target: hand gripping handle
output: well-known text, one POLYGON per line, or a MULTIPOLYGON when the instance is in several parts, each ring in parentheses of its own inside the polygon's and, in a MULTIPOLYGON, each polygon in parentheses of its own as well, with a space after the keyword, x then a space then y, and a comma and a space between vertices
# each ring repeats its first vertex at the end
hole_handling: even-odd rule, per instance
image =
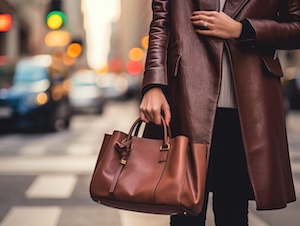
MULTIPOLYGON (((168 150, 169 146, 170 138, 172 137, 171 132, 171 131, 170 127, 167 126, 165 121, 163 117, 161 116, 162 125, 163 129, 163 144, 161 148, 167 148, 168 150)), ((125 138, 125 142, 131 140, 133 132, 136 128, 135 134, 138 134, 140 127, 143 122, 139 117, 133 124, 130 130, 126 139, 125 138)))

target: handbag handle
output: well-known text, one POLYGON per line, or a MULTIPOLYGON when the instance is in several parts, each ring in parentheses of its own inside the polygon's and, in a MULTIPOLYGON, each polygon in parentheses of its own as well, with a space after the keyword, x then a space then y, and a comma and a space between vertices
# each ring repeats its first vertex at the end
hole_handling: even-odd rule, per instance
MULTIPOLYGON (((165 121, 163 117, 161 115, 161 119, 163 128, 163 144, 160 149, 167 150, 171 147, 170 146, 169 142, 171 137, 171 132, 170 127, 167 126, 165 121)), ((141 125, 143 122, 139 117, 133 124, 131 128, 125 141, 126 142, 130 140, 131 140, 133 132, 136 127, 137 131, 135 131, 135 134, 137 134, 139 130, 141 125)))

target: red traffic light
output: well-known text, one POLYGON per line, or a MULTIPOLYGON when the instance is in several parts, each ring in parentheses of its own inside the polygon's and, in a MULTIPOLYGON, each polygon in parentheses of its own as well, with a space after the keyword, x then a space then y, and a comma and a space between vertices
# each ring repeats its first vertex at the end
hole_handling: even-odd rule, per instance
POLYGON ((0 14, 0 32, 5 32, 9 31, 12 26, 12 16, 9 14, 0 14))

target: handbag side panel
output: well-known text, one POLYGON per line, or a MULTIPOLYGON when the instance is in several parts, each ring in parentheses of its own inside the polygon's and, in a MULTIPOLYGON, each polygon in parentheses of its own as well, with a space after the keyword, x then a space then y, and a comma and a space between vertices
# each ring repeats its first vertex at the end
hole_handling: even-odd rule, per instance
POLYGON ((96 168, 97 166, 101 160, 103 156, 103 155, 107 149, 108 144, 112 136, 113 135, 107 134, 106 133, 103 139, 102 145, 99 152, 98 158, 96 164, 96 168))
POLYGON ((189 211, 193 213, 198 214, 202 211, 203 202, 204 200, 206 183, 207 167, 207 145, 203 144, 196 143, 191 145, 188 157, 187 176, 186 174, 185 184, 182 195, 181 200, 181 205, 188 207, 189 211))
POLYGON ((101 198, 109 198, 109 190, 118 167, 119 166, 120 158, 118 154, 115 149, 115 142, 118 141, 120 142, 126 138, 127 134, 118 131, 114 131, 113 135, 105 135, 100 151, 94 172, 92 178, 90 186, 90 192, 91 196, 94 201, 101 201, 101 198))
POLYGON ((155 204, 170 204, 176 206, 181 206, 181 197, 184 186, 186 176, 187 168, 188 143, 189 141, 187 137, 183 136, 178 136, 170 140, 170 149, 167 156, 165 168, 162 175, 161 179, 156 189, 155 194, 155 204))

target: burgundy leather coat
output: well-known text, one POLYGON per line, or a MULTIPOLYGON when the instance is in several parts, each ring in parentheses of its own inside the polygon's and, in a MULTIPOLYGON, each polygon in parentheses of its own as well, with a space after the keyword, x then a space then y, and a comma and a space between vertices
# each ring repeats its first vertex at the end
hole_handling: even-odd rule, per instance
POLYGON ((220 91, 222 58, 222 52, 227 48, 233 73, 233 78, 248 168, 258 209, 273 209, 285 207, 287 203, 295 201, 295 193, 292 178, 286 132, 283 99, 280 78, 283 74, 278 60, 276 56, 276 49, 293 49, 300 48, 300 0, 228 0, 223 11, 238 21, 246 18, 254 28, 256 35, 255 40, 224 40, 216 38, 202 36, 196 33, 190 20, 193 10, 219 10, 219 0, 153 0, 153 20, 150 27, 150 38, 143 83, 143 87, 156 84, 168 87, 166 94, 170 104, 172 117, 171 126, 174 134, 184 134, 189 137, 192 143, 203 143, 210 147, 217 104, 220 91))

